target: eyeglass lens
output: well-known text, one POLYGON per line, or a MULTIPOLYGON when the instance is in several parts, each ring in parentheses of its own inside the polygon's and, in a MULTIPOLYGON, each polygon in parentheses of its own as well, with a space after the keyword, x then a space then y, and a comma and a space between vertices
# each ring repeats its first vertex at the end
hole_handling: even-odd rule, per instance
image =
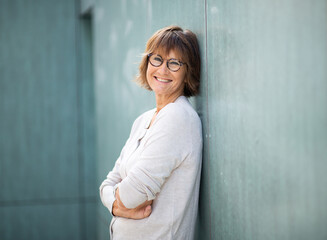
MULTIPOLYGON (((178 71, 180 68, 181 64, 178 60, 174 59, 169 59, 171 60, 167 60, 167 66, 169 70, 174 71, 178 71)), ((149 58, 150 63, 154 66, 157 67, 161 66, 164 61, 160 55, 154 54, 155 55, 151 55, 149 58)))

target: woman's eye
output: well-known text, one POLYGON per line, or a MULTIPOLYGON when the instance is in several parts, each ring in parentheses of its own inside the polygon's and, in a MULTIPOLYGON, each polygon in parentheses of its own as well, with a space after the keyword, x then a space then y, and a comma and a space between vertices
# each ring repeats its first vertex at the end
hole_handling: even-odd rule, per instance
POLYGON ((171 66, 172 65, 177 65, 175 66, 180 65, 179 62, 175 61, 174 61, 170 61, 171 66))
POLYGON ((160 62, 163 60, 159 57, 155 57, 154 60, 160 62))

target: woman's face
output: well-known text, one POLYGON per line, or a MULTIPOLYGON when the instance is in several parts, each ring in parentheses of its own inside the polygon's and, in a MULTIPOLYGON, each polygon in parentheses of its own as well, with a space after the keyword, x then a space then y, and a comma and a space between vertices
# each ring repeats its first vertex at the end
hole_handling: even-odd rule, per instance
POLYGON ((167 66, 167 60, 173 59, 182 60, 176 52, 172 50, 168 55, 163 55, 158 52, 154 52, 154 54, 158 54, 163 58, 163 62, 158 68, 150 64, 150 60, 148 63, 147 74, 146 73, 148 83, 152 90, 155 92, 156 96, 162 97, 166 97, 170 98, 177 97, 183 95, 184 89, 184 81, 186 74, 186 66, 187 65, 183 64, 178 71, 174 72, 170 70, 167 66))

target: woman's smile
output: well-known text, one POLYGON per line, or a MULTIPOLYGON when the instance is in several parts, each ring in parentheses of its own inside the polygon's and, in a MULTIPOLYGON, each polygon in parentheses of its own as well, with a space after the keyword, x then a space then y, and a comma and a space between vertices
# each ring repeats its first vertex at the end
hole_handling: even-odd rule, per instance
POLYGON ((154 78, 158 81, 164 83, 168 83, 173 81, 170 79, 168 79, 160 77, 154 76, 154 78))

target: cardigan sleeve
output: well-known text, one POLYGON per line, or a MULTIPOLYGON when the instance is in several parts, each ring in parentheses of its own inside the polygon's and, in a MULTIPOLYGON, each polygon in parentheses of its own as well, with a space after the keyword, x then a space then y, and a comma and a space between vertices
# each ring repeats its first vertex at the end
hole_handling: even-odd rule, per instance
POLYGON ((140 117, 135 120, 132 127, 130 135, 123 148, 119 157, 116 161, 114 168, 108 174, 106 178, 102 183, 100 186, 99 190, 100 194, 100 198, 104 206, 107 207, 111 214, 112 214, 112 206, 115 200, 116 200, 115 196, 115 192, 118 185, 122 180, 120 173, 121 158, 122 159, 123 158, 126 147, 126 146, 137 129, 137 125, 138 127, 141 121, 142 117, 141 115, 140 117))
POLYGON ((190 129, 186 116, 181 112, 169 108, 165 111, 158 115, 156 120, 149 130, 151 131, 138 160, 129 172, 127 177, 123 179, 119 185, 120 198, 126 208, 135 208, 147 200, 153 200, 160 191, 162 186, 167 178, 171 175, 172 171, 179 166, 179 165, 188 154, 191 140, 188 136, 190 129))
POLYGON ((114 168, 108 174, 106 178, 102 183, 100 186, 99 190, 100 194, 100 198, 104 206, 107 207, 111 214, 112 214, 112 206, 115 200, 116 200, 115 195, 116 188, 117 188, 119 184, 122 180, 120 173, 121 162, 124 157, 125 150, 132 136, 139 130, 139 126, 141 125, 143 117, 150 112, 150 111, 143 114, 136 119, 133 124, 131 130, 130 135, 125 144, 118 159, 116 161, 114 168))
POLYGON ((119 157, 116 161, 114 168, 108 173, 107 177, 102 183, 99 188, 101 201, 105 207, 107 207, 111 214, 112 214, 112 206, 115 200, 115 191, 117 187, 119 182, 122 180, 119 171, 120 167, 121 157, 123 154, 125 147, 124 147, 119 157))

